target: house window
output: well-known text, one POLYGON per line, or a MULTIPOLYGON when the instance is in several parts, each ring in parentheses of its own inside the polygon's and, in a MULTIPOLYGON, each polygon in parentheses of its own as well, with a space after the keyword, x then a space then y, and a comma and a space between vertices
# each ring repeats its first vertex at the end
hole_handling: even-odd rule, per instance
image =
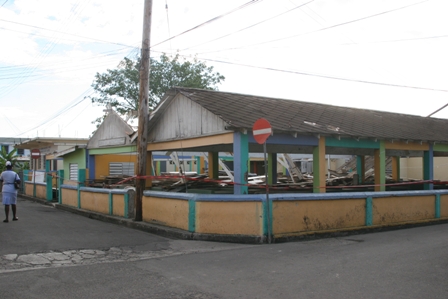
POLYGON ((70 163, 69 166, 69 180, 72 180, 77 181, 78 179, 78 164, 76 163, 70 163))
POLYGON ((112 176, 120 176, 125 175, 130 176, 134 176, 135 172, 134 171, 134 163, 132 162, 113 162, 109 163, 109 175, 112 176))

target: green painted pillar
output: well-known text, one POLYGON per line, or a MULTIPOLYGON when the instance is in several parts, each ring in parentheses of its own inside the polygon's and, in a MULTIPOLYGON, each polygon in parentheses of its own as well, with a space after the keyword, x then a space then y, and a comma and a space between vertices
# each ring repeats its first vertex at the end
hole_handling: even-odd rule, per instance
POLYGON ((313 178, 314 176, 313 185, 313 193, 326 193, 326 172, 325 149, 325 138, 321 136, 318 142, 318 146, 313 148, 313 178))
POLYGON ((249 152, 249 148, 248 135, 240 132, 234 132, 234 142, 233 146, 234 152, 234 183, 235 181, 234 190, 234 194, 248 194, 248 174, 249 152))
POLYGON ((374 153, 374 160, 375 166, 374 170, 375 174, 375 191, 386 191, 386 156, 385 143, 384 141, 380 141, 380 148, 375 150, 374 153))
POLYGON ((356 168, 358 176, 358 182, 359 184, 363 184, 365 181, 365 156, 358 156, 356 157, 357 159, 356 168))
POLYGON ((64 180, 64 170, 58 170, 58 202, 60 204, 62 204, 62 187, 64 180))
POLYGON ((271 185, 272 185, 277 183, 277 153, 268 153, 268 184, 271 185))
POLYGON ((218 179, 219 177, 219 153, 217 152, 209 152, 208 155, 208 172, 209 178, 214 179, 218 179))
POLYGON ((80 188, 85 186, 86 174, 86 170, 84 169, 79 169, 78 172, 78 208, 81 208, 81 193, 80 188))
MULTIPOLYGON (((423 179, 428 181, 432 181, 433 180, 434 176, 433 170, 434 166, 433 151, 433 146, 431 145, 430 144, 429 151, 424 151, 423 156, 423 179)), ((424 186, 424 190, 433 190, 434 183, 430 182, 432 183, 425 183, 424 186)))
POLYGON ((50 174, 51 169, 51 160, 46 160, 45 162, 45 166, 46 184, 46 199, 47 201, 51 201, 53 198, 53 189, 52 182, 53 178, 50 174))
POLYGON ((189 201, 188 199, 189 207, 188 226, 189 233, 190 232, 195 232, 195 228, 196 212, 196 202, 194 199, 190 199, 189 201))
POLYGON ((28 195, 30 194, 26 194, 26 186, 25 182, 29 181, 29 170, 24 170, 23 173, 23 178, 21 178, 21 182, 22 186, 21 191, 22 189, 23 194, 28 195))

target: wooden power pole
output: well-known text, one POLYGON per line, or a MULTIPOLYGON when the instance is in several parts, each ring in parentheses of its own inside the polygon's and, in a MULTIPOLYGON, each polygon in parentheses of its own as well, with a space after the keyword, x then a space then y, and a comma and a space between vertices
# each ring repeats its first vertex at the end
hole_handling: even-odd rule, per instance
POLYGON ((149 83, 150 57, 150 37, 151 27, 152 5, 152 0, 145 0, 144 9, 143 31, 142 40, 140 75, 139 87, 138 124, 137 153, 137 161, 138 167, 136 185, 135 214, 135 221, 142 221, 142 199, 146 184, 146 179, 142 179, 146 174, 147 152, 148 116, 149 83))

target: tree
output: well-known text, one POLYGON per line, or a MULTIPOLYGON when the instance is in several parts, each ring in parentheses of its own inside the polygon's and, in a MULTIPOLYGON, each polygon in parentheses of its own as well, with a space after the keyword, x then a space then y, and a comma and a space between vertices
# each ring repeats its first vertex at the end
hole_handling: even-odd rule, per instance
POLYGON ((6 149, 6 147, 2 147, 0 153, 0 172, 6 169, 6 161, 10 161, 14 169, 21 170, 19 169, 24 169, 25 166, 21 164, 18 160, 17 149, 13 149, 12 151, 8 153, 6 149))
MULTIPOLYGON (((175 86, 206 89, 217 90, 217 85, 224 81, 225 77, 219 73, 215 73, 212 66, 208 67, 204 62, 200 62, 195 58, 193 62, 185 61, 181 61, 178 54, 172 59, 163 53, 159 60, 151 58, 150 79, 150 92, 148 105, 151 111, 156 106, 166 91, 175 86)), ((95 103, 113 108, 120 114, 124 115, 130 112, 138 111, 139 83, 139 73, 140 59, 133 60, 125 57, 120 63, 117 69, 109 69, 104 74, 97 73, 92 86, 96 93, 95 95, 90 97, 92 103, 95 103)), ((100 117, 93 122, 98 124, 102 121, 100 117)))

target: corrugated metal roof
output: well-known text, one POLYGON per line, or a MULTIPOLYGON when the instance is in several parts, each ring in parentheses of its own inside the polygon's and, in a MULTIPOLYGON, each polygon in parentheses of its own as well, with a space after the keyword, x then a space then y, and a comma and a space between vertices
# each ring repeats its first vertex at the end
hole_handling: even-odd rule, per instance
POLYGON ((171 98, 179 92, 208 110, 217 115, 233 129, 251 129, 255 121, 262 117, 267 119, 271 124, 274 132, 287 132, 316 135, 348 137, 366 139, 419 141, 443 143, 448 143, 448 120, 372 110, 336 106, 300 101, 265 97, 191 88, 173 88, 166 94, 171 98))

